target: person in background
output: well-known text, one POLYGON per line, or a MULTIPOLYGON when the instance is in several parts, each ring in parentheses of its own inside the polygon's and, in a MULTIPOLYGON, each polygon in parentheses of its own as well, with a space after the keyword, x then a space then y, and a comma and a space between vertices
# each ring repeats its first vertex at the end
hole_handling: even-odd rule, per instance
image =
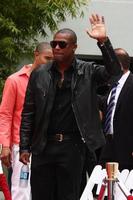
POLYGON ((94 14, 90 18, 92 30, 87 30, 88 35, 98 41, 98 45, 102 52, 106 67, 97 65, 96 64, 78 60, 75 56, 75 51, 77 47, 77 36, 73 30, 66 28, 60 30, 55 33, 53 39, 50 43, 53 50, 53 54, 54 58, 53 62, 49 63, 44 67, 42 66, 35 70, 30 77, 29 83, 27 88, 22 117, 20 132, 20 161, 26 164, 29 162, 30 155, 32 152, 31 169, 31 182, 32 200, 41 200, 45 197, 45 200, 51 200, 52 191, 56 193, 53 199, 64 200, 79 200, 80 192, 80 187, 85 156, 86 146, 92 151, 93 151, 103 145, 105 141, 104 136, 102 133, 97 100, 96 87, 97 85, 106 80, 112 75, 117 75, 120 71, 120 65, 106 33, 104 19, 105 18, 94 14))
POLYGON ((109 103, 111 98, 111 94, 112 90, 114 91, 113 87, 112 89, 109 93, 109 95, 107 95, 107 98, 103 98, 103 105, 101 102, 101 109, 103 110, 103 114, 104 118, 103 125, 106 138, 106 143, 102 150, 99 163, 103 165, 105 168, 105 163, 108 162, 118 162, 119 164, 119 170, 128 169, 130 170, 133 169, 133 124, 132 120, 133 112, 133 104, 132 106, 133 98, 133 75, 129 69, 130 67, 130 58, 128 54, 125 50, 121 48, 116 48, 115 51, 121 65, 122 73, 123 74, 119 77, 115 77, 112 85, 117 82, 117 86, 116 89, 115 94, 113 93, 114 97, 114 102, 112 102, 113 107, 110 107, 113 111, 110 111, 111 115, 107 115, 109 108, 109 103))
POLYGON ((33 64, 29 64, 24 66, 17 72, 9 76, 6 81, 4 87, 2 99, 0 107, 0 142, 3 146, 2 151, 0 157, 2 161, 3 164, 7 167, 8 167, 12 166, 11 187, 12 200, 29 200, 30 198, 30 182, 28 186, 28 187, 23 189, 19 187, 20 170, 22 166, 22 164, 19 160, 19 151, 20 131, 21 113, 22 111, 26 88, 31 72, 41 64, 44 64, 50 61, 53 57, 52 51, 49 43, 45 42, 40 42, 42 43, 39 43, 34 52, 34 60, 33 64))

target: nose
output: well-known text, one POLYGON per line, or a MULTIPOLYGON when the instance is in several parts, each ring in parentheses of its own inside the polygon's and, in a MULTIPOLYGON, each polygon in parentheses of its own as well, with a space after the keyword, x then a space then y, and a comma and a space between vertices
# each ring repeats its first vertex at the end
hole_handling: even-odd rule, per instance
POLYGON ((55 48, 56 49, 60 49, 58 42, 55 48))

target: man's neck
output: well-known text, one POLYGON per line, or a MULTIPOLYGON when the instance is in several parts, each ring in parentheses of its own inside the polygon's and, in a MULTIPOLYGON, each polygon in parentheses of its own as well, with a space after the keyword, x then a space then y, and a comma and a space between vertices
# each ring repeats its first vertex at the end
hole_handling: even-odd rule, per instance
POLYGON ((123 72, 123 74, 125 74, 130 70, 128 69, 124 69, 123 72))
POLYGON ((36 63, 34 63, 30 65, 32 66, 30 67, 28 72, 29 73, 27 73, 29 77, 31 73, 37 66, 36 63))
POLYGON ((70 68, 72 64, 73 59, 74 58, 70 59, 69 60, 65 62, 61 62, 59 63, 58 61, 58 67, 60 68, 58 68, 62 75, 63 74, 65 73, 63 72, 70 68))

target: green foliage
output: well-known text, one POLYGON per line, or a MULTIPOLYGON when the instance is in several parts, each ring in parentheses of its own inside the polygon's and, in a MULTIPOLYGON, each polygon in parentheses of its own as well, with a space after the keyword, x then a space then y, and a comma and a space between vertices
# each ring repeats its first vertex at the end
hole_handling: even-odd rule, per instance
POLYGON ((81 10, 81 6, 86 5, 87 0, 1 0, 0 3, 0 95, 1 93, 1 88, 3 84, 3 80, 16 68, 11 67, 19 64, 19 59, 25 56, 30 55, 37 40, 38 34, 46 38, 48 27, 52 31, 56 30, 60 22, 65 20, 67 16, 73 17, 80 16, 84 13, 81 10))

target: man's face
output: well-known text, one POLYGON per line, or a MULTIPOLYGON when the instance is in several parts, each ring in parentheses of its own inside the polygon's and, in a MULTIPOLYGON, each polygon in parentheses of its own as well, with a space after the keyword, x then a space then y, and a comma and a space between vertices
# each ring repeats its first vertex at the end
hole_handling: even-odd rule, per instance
POLYGON ((53 54, 52 49, 46 49, 42 52, 35 52, 35 57, 37 65, 44 64, 45 64, 49 61, 53 59, 53 54))
POLYGON ((51 47, 52 45, 54 59, 58 62, 64 63, 62 62, 68 62, 68 60, 72 58, 77 47, 77 45, 73 42, 72 37, 70 34, 66 33, 59 33, 57 34, 56 34, 53 40, 52 42, 51 40, 51 47))

